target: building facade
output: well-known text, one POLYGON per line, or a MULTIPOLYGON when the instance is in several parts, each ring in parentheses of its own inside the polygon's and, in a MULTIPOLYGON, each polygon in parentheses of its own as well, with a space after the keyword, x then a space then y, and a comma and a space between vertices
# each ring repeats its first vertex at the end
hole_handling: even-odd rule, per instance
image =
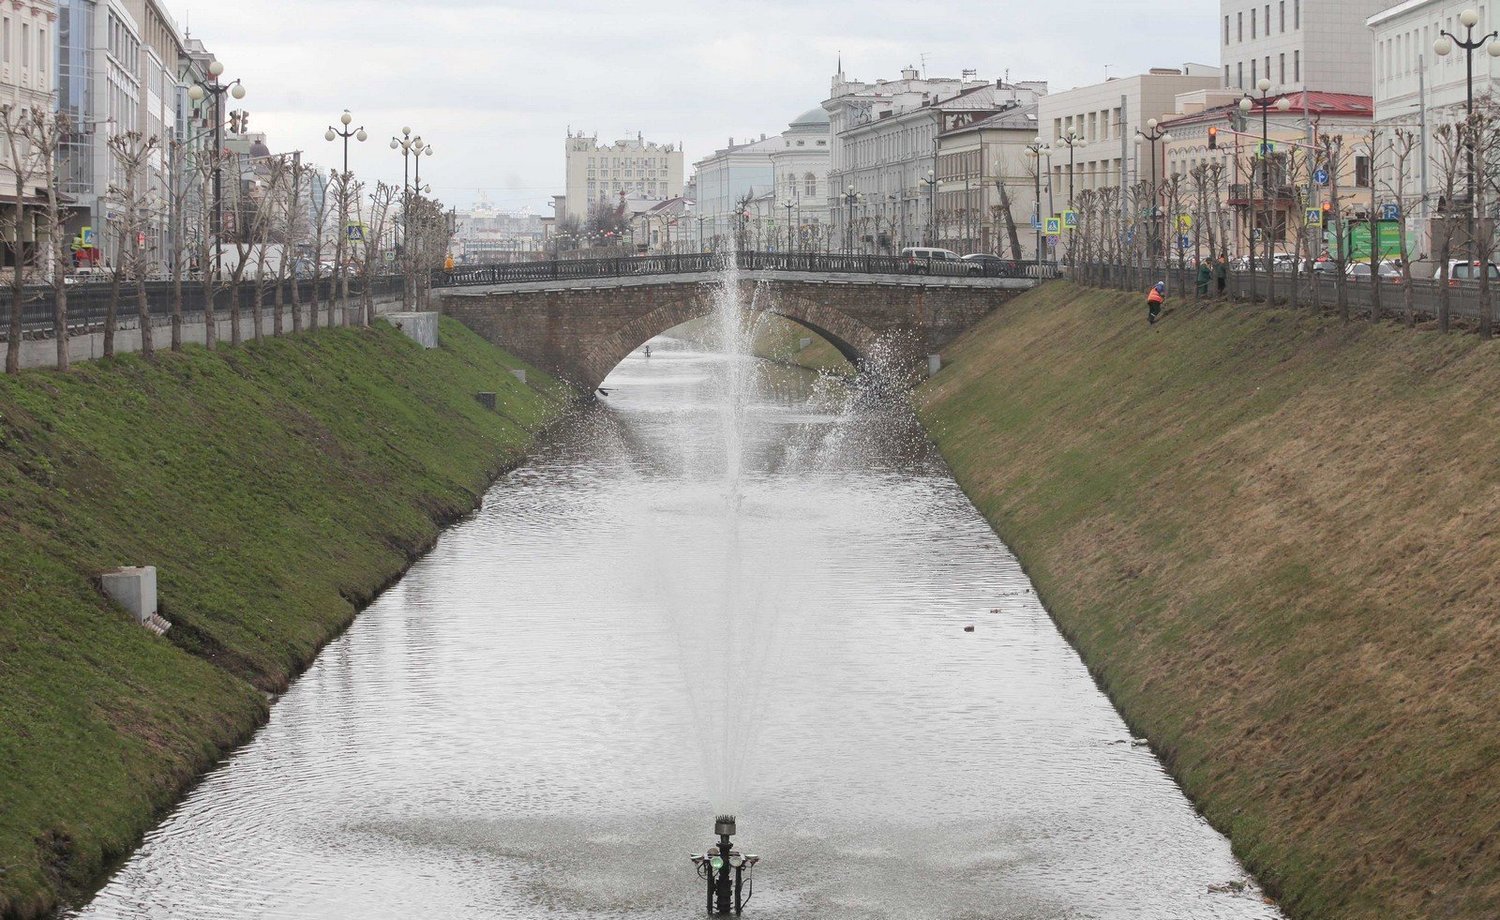
POLYGON ((1261 78, 1269 78, 1274 92, 1283 93, 1309 89, 1326 92, 1369 95, 1372 45, 1364 23, 1390 0, 1220 0, 1221 86, 1252 92, 1261 78))
MULTIPOLYGON (((7 4, 1 13, 4 31, 0 33, 0 103, 11 108, 14 120, 22 118, 26 112, 52 108, 51 94, 54 78, 54 47, 58 16, 56 4, 50 0, 21 5, 7 4)), ((0 140, 0 205, 4 211, 0 232, 4 238, 3 265, 10 266, 31 262, 38 239, 38 227, 43 199, 46 193, 45 180, 34 162, 25 162, 24 155, 18 169, 25 182, 17 199, 17 164, 12 162, 10 144, 0 140)))
POLYGON ((970 78, 925 78, 914 67, 904 69, 899 80, 866 83, 847 79, 840 66, 832 81, 830 98, 821 104, 830 117, 829 213, 834 229, 831 248, 871 252, 882 249, 882 233, 887 234, 889 250, 933 241, 937 234, 937 160, 939 135, 955 118, 963 123, 980 120, 1013 106, 1036 103, 1047 92, 1046 82, 991 83, 970 78))
MULTIPOLYGON (((1033 219, 1039 215, 1037 177, 1028 147, 1038 135, 1037 104, 1017 106, 974 122, 958 124, 939 134, 936 197, 937 215, 937 245, 964 253, 985 252, 1028 261, 1036 259, 1037 236, 1033 231, 1033 219)), ((910 238, 899 225, 889 228, 897 240, 910 238)))
POLYGON ((633 139, 622 139, 607 145, 599 145, 597 136, 587 136, 580 132, 569 134, 565 141, 566 175, 565 215, 586 222, 591 207, 603 202, 611 206, 623 194, 661 200, 682 196, 683 191, 684 160, 681 148, 675 145, 646 142, 641 134, 633 139))
POLYGON ((827 112, 820 106, 798 116, 781 136, 783 145, 770 153, 777 216, 789 215, 793 233, 788 243, 781 243, 784 233, 777 236, 778 249, 789 245, 800 251, 820 251, 824 249, 829 226, 828 195, 828 177, 830 157, 830 124, 827 112))
POLYGON ((768 137, 762 134, 759 139, 737 142, 731 137, 727 146, 694 163, 694 183, 697 193, 695 216, 703 219, 706 238, 716 246, 737 245, 737 231, 748 221, 751 226, 769 219, 763 199, 775 191, 776 174, 771 155, 783 147, 783 136, 768 137))

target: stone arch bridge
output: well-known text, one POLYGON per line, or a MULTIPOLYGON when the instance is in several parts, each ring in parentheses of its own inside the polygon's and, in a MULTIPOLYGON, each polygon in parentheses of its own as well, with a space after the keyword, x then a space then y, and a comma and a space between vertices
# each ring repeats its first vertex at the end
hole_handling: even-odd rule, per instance
MULTIPOLYGON (((607 276, 512 279, 478 277, 433 291, 441 309, 496 345, 590 393, 621 361, 654 337, 678 325, 712 313, 727 276, 721 271, 627 272, 607 276)), ((939 350, 996 307, 1038 283, 1036 277, 934 276, 891 272, 803 271, 772 268, 741 269, 737 274, 741 303, 785 318, 826 339, 858 368, 878 353, 914 377, 926 364, 926 356, 939 350)))

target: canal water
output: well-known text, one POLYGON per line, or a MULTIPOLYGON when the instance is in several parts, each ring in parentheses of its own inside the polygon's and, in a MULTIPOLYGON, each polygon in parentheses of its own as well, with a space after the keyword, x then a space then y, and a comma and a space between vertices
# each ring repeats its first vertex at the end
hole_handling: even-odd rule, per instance
POLYGON ((740 846, 761 856, 747 915, 769 918, 1194 918, 1279 918, 1145 746, 1138 745, 1045 613, 1020 567, 959 490, 906 409, 852 395, 841 386, 666 337, 624 362, 604 384, 609 394, 492 490, 480 512, 444 535, 434 551, 364 613, 275 706, 269 724, 184 800, 78 916, 92 918, 687 918, 703 914, 704 890, 687 855, 707 848, 717 810, 737 812, 740 846))

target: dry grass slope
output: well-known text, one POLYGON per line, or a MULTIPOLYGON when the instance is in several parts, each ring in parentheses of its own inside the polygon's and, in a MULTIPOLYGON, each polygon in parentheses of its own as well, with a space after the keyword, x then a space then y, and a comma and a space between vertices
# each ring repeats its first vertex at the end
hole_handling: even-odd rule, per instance
POLYGON ((1140 298, 1055 283, 994 313, 945 354, 946 369, 918 394, 919 411, 965 489, 1031 571, 1053 614, 1133 726, 1148 736, 1190 795, 1294 916, 1304 918, 1492 918, 1500 916, 1500 462, 1500 343, 1352 324, 1294 311, 1182 304, 1151 329, 1140 298))

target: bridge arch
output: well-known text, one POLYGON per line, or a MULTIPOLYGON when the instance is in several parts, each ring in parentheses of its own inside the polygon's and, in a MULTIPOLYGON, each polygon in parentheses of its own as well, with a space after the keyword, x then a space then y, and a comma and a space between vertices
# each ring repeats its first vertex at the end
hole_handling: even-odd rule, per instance
MULTIPOLYGON (((698 288, 693 290, 664 291, 658 306, 593 341, 582 356, 580 369, 589 387, 597 387, 614 368, 645 343, 679 325, 712 314, 715 308, 715 289, 698 288)), ((835 307, 804 297, 782 297, 763 303, 747 289, 743 293, 753 312, 770 313, 794 322, 827 341, 858 368, 874 352, 880 337, 874 330, 835 307)))

